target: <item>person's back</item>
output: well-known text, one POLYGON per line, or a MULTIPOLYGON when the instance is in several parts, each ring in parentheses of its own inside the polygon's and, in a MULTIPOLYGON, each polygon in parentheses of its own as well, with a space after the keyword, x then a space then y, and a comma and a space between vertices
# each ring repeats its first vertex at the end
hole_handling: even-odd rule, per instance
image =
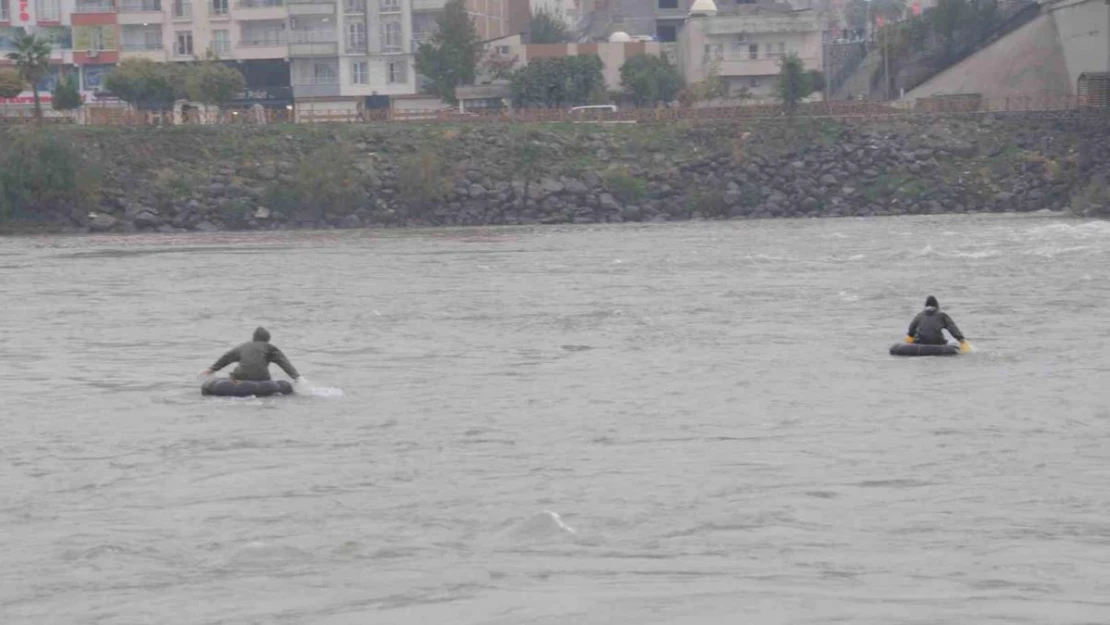
POLYGON ((275 346, 269 343, 270 333, 264 328, 260 327, 255 330, 252 340, 236 347, 226 353, 211 366, 205 373, 211 374, 234 362, 239 362, 238 366, 230 374, 231 379, 239 381, 267 381, 271 379, 268 368, 270 363, 278 364, 294 381, 300 378, 297 371, 281 351, 275 346))
POLYGON ((939 305, 935 297, 930 295, 927 299, 925 309, 914 318, 907 332, 906 342, 930 345, 942 345, 947 344, 947 339, 944 335, 945 329, 960 343, 962 349, 965 349, 966 341, 964 336, 949 315, 939 309, 939 305))

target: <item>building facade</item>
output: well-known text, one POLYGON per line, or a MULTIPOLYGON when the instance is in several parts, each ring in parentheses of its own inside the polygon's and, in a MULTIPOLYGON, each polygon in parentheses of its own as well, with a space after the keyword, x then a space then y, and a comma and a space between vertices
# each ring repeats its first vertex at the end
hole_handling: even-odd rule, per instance
MULTIPOLYGON (((796 54, 807 70, 824 71, 823 46, 825 20, 821 14, 812 10, 795 10, 778 6, 745 5, 733 7, 727 12, 717 12, 716 8, 706 13, 692 13, 685 22, 678 46, 680 67, 688 84, 704 80, 713 70, 728 83, 730 94, 747 93, 757 98, 772 96, 781 60, 787 54, 796 54)), ((712 0, 697 0, 700 6, 713 6, 712 0)))
MULTIPOLYGON (((120 60, 149 59, 158 62, 187 62, 212 56, 241 70, 247 80, 247 90, 235 104, 286 107, 295 103, 310 110, 345 112, 388 107, 392 97, 413 95, 418 90, 413 53, 431 34, 447 0, 0 0, 0 66, 9 63, 2 56, 13 49, 13 38, 21 31, 30 31, 52 42, 54 71, 36 87, 46 99, 60 77, 68 72, 78 76, 87 101, 95 101, 102 88, 103 78, 120 60)), ((495 39, 506 34, 508 0, 465 0, 481 36, 495 39)))

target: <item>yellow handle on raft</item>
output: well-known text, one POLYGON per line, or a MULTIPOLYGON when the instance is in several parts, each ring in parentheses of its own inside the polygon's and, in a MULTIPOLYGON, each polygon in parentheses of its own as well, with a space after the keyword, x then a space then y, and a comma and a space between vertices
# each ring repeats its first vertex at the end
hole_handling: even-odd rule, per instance
POLYGON ((971 351, 971 347, 969 343, 965 340, 960 342, 960 353, 967 353, 971 351))
POLYGON ((910 344, 914 343, 914 338, 911 336, 907 335, 904 340, 905 343, 910 344))

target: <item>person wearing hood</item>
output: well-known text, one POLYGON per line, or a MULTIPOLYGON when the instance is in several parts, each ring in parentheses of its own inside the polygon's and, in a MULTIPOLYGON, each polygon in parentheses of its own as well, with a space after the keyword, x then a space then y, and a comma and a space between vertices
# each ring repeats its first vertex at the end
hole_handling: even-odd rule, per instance
POLYGON ((938 300, 931 295, 926 298, 924 310, 916 315, 909 327, 905 342, 930 345, 944 345, 948 343, 943 331, 947 330, 950 335, 959 342, 961 352, 967 352, 970 348, 964 336, 949 315, 939 309, 938 300))
POLYGON ((271 337, 270 333, 263 327, 258 327, 254 332, 252 340, 235 347, 223 355, 208 369, 201 374, 208 376, 234 362, 240 363, 229 375, 233 381, 271 381, 269 370, 270 363, 276 364, 291 378, 299 382, 303 379, 281 350, 269 342, 271 337))

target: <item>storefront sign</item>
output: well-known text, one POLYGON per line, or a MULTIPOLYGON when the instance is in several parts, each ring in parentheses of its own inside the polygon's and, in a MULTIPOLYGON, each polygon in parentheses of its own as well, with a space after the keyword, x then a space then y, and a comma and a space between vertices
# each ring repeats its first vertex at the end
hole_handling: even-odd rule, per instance
POLYGON ((31 9, 32 5, 30 0, 18 0, 16 18, 17 16, 17 23, 24 25, 30 25, 32 21, 31 9))

